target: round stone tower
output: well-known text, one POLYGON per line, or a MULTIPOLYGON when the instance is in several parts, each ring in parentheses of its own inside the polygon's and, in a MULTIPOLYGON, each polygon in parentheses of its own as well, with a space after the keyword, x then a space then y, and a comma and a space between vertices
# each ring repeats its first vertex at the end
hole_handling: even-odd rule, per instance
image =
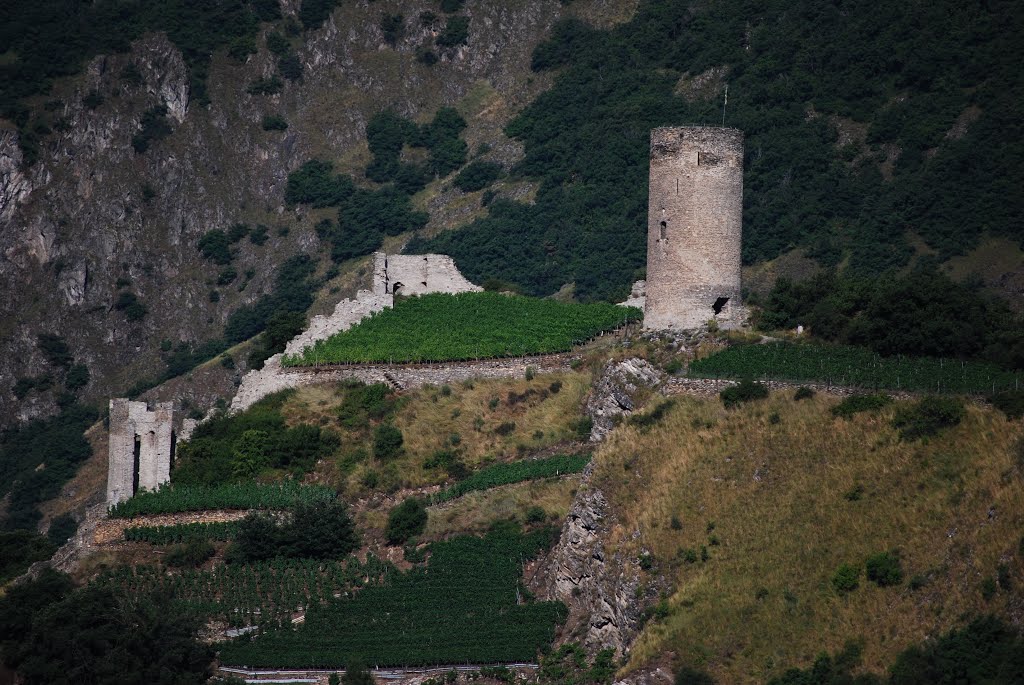
POLYGON ((658 127, 651 132, 648 232, 647 279, 644 327, 650 329, 693 329, 704 325, 714 318, 724 329, 738 326, 745 315, 740 301, 742 206, 743 133, 736 128, 696 127, 658 127))

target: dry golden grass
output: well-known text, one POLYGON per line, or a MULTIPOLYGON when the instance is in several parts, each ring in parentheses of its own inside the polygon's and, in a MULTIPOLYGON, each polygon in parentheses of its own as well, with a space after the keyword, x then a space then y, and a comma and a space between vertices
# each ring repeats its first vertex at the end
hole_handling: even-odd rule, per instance
POLYGON ((820 651, 837 652, 851 638, 864 641, 864 668, 881 673, 904 648, 962 623, 967 614, 986 612, 1005 613, 1009 597, 1002 590, 988 603, 980 595, 981 580, 995 575, 998 563, 1011 563, 1019 587, 1024 566, 1018 547, 1024 527, 1024 473, 1014 454, 1023 429, 990 408, 970 406, 963 424, 928 442, 901 443, 889 423, 894 409, 846 420, 832 418, 827 409, 838 400, 824 396, 796 404, 788 392, 729 412, 719 402, 682 398, 661 424, 644 434, 628 426, 617 431, 597 454, 596 481, 608 492, 617 518, 612 544, 634 555, 642 545, 656 556, 657 569, 675 582, 668 618, 650 623, 634 645, 629 669, 673 651, 681 662, 704 667, 722 682, 760 682, 792 666, 807 666, 820 651), (862 563, 869 554, 898 548, 906 578, 900 587, 878 588, 861 575, 860 588, 845 597, 837 596, 829 580, 841 563, 862 563), (704 547, 711 559, 691 565, 679 559, 680 550, 704 547), (911 591, 905 580, 919 575, 929 580, 923 588, 911 591), (859 500, 847 497, 859 485, 864 490, 859 500), (634 496, 638 484, 646 491, 641 501, 634 496))
POLYGON ((282 412, 288 424, 311 423, 339 431, 343 442, 338 453, 318 466, 313 479, 336 487, 350 497, 366 497, 374 492, 421 488, 445 482, 447 475, 443 469, 423 467, 424 461, 440 450, 450 450, 471 469, 486 463, 512 460, 540 450, 549 450, 574 438, 573 422, 581 416, 582 402, 590 384, 590 374, 571 373, 539 374, 530 382, 523 379, 490 379, 439 387, 425 387, 401 392, 393 422, 404 434, 403 454, 384 463, 372 456, 372 427, 346 431, 338 422, 338 409, 344 398, 344 391, 336 384, 323 384, 298 388, 283 405, 282 412), (509 403, 509 392, 521 396, 531 391, 530 395, 521 401, 509 403), (495 429, 510 423, 515 425, 506 435, 495 429), (557 381, 561 383, 560 392, 552 393, 549 387, 557 381), (378 482, 371 486, 366 485, 371 471, 378 482))
POLYGON ((565 519, 579 483, 580 475, 574 475, 556 479, 526 482, 468 494, 445 505, 430 508, 427 528, 422 538, 426 541, 441 539, 453 534, 468 532, 484 532, 496 520, 515 519, 521 523, 525 521, 527 511, 532 507, 539 506, 547 513, 549 522, 556 525, 565 519))

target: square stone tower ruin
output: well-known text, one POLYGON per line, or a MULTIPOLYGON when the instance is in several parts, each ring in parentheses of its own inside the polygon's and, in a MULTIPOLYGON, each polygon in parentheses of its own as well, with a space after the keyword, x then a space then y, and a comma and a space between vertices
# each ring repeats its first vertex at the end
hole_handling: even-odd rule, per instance
POLYGON ((111 506, 132 497, 140 489, 153 490, 170 480, 170 473, 177 437, 181 430, 181 417, 173 402, 157 403, 152 411, 145 402, 134 402, 124 398, 110 399, 109 426, 107 505, 111 506))
POLYGON ((644 328, 658 330, 699 328, 714 319, 723 328, 739 327, 745 315, 741 302, 741 252, 743 161, 743 133, 735 128, 696 127, 658 127, 651 132, 647 274, 644 328))

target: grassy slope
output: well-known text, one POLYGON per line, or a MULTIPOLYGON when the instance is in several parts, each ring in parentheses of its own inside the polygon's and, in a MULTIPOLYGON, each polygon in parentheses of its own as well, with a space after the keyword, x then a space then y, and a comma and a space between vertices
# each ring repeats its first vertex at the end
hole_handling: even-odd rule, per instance
MULTIPOLYGON (((427 470, 422 462, 440 449, 454 450, 470 469, 491 461, 509 461, 520 457, 522 452, 542 449, 574 437, 572 423, 579 418, 581 402, 589 386, 589 378, 582 373, 540 374, 533 380, 475 380, 470 387, 463 384, 450 386, 450 394, 445 395, 441 388, 428 387, 407 391, 393 421, 404 435, 403 455, 385 463, 369 456, 344 474, 340 474, 338 461, 359 448, 372 453, 369 433, 356 431, 343 433, 340 454, 317 467, 317 478, 338 485, 344 493, 369 494, 359 481, 367 470, 376 470, 382 475, 380 489, 389 487, 416 488, 443 482, 446 476, 442 469, 427 470), (510 391, 521 395, 532 388, 537 394, 511 406, 507 399, 510 391), (556 380, 562 380, 562 390, 543 399, 539 393, 556 380), (507 421, 516 425, 508 435, 500 435, 493 430, 507 421), (489 407, 491 399, 500 400, 494 410, 489 407), (477 431, 474 421, 483 419, 483 425, 477 431), (452 435, 457 435, 458 445, 452 445, 452 435)), ((340 430, 335 420, 342 397, 333 384, 300 387, 285 403, 282 411, 289 425, 316 423, 340 430)))
POLYGON ((864 667, 882 671, 901 649, 963 622, 964 615, 981 612, 1006 613, 1010 601, 1005 591, 986 603, 979 592, 982 579, 994 576, 999 562, 1009 560, 1019 587, 1024 563, 1019 546, 1024 525, 1024 467, 1019 456, 1022 429, 991 409, 971 405, 965 423, 928 443, 901 443, 889 423, 893 410, 848 421, 831 418, 827 408, 837 400, 825 397, 794 404, 789 394, 776 394, 764 402, 726 413, 719 402, 683 398, 662 423, 645 434, 623 427, 597 455, 596 481, 610 496, 617 518, 612 543, 636 554, 641 544, 657 558, 657 569, 676 581, 668 618, 651 622, 633 646, 631 668, 671 651, 684 663, 701 664, 723 682, 759 682, 791 666, 807 666, 820 651, 837 652, 850 639, 864 640, 864 667), (864 581, 849 597, 837 597, 828 580, 841 562, 861 563, 871 553, 895 548, 902 554, 905 580, 901 587, 882 589, 864 581), (713 521, 720 546, 709 546, 710 561, 690 565, 676 560, 679 549, 709 545, 708 523, 713 521), (929 584, 915 592, 907 589, 906 578, 926 574, 929 584), (850 501, 843 496, 860 483, 865 488, 861 500, 850 501), (633 496, 639 482, 648 494, 641 502, 633 496), (669 525, 673 515, 681 521, 680 531, 669 525), (633 530, 642 533, 638 542, 628 541, 633 530), (774 411, 782 419, 775 425, 769 419, 774 411))

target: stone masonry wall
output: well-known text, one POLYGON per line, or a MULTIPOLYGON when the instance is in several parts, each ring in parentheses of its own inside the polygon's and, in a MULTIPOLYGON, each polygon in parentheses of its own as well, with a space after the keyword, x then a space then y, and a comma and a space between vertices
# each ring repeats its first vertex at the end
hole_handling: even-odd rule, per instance
MULTIPOLYGON (((443 255, 389 255, 379 252, 374 255, 373 291, 358 291, 355 300, 346 299, 339 302, 331 316, 315 316, 306 330, 287 343, 284 354, 299 354, 306 348, 337 333, 347 330, 367 316, 393 306, 395 286, 402 295, 420 295, 435 292, 456 293, 482 290, 463 277, 450 257, 443 255)), ((282 353, 269 358, 262 369, 251 371, 244 376, 230 407, 231 413, 243 411, 268 394, 292 387, 341 378, 355 378, 369 383, 386 382, 399 387, 416 386, 432 382, 449 382, 477 375, 487 375, 507 366, 503 361, 492 367, 485 364, 478 374, 461 375, 457 370, 451 380, 425 380, 438 377, 444 367, 401 367, 381 366, 333 367, 328 371, 282 367, 282 353)), ((528 364, 521 364, 523 373, 528 364)))
POLYGON ((169 480, 176 430, 180 428, 180 420, 173 403, 158 403, 152 411, 145 402, 133 402, 123 398, 110 399, 110 430, 108 452, 108 470, 107 505, 112 505, 129 498, 139 489, 153 490, 169 480), (136 443, 138 443, 138 458, 136 461, 136 443))
POLYGON ((714 318, 724 328, 739 326, 743 317, 740 296, 742 209, 743 132, 735 129, 708 127, 655 128, 651 133, 647 280, 644 327, 651 329, 694 329, 714 318))
POLYGON ((477 292, 483 290, 462 276, 451 257, 437 254, 415 255, 389 255, 379 252, 374 255, 374 267, 373 290, 374 294, 399 294, 405 296, 426 294, 439 292, 444 293, 477 292))

